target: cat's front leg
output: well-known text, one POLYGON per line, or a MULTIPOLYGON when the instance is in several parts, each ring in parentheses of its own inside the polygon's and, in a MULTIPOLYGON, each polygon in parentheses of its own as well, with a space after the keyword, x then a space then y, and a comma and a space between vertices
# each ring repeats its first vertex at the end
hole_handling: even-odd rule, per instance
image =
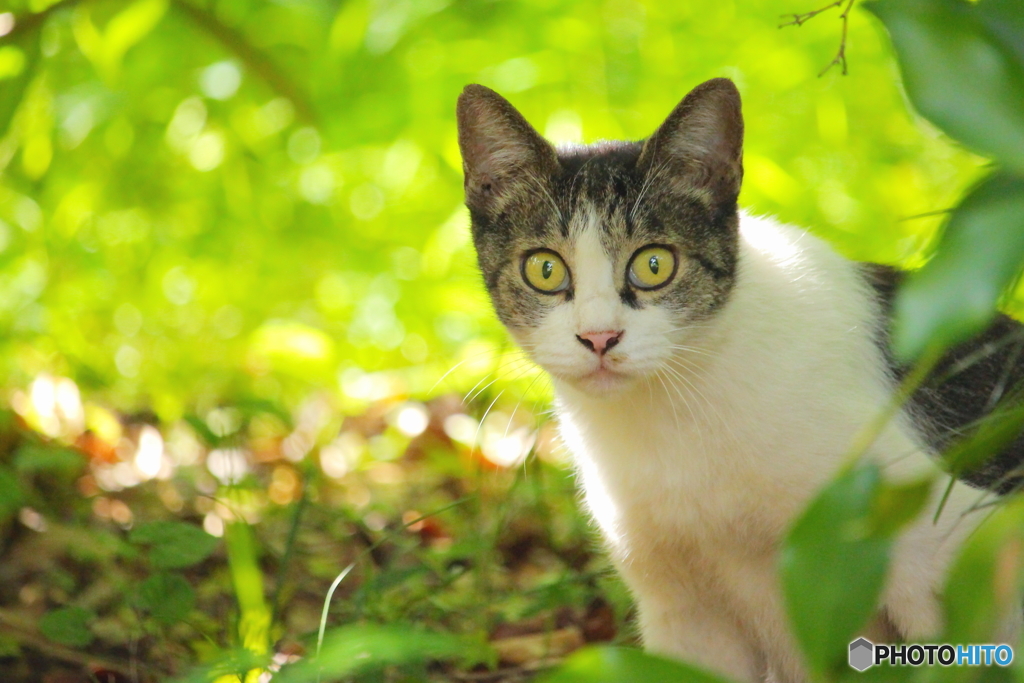
POLYGON ((698 599, 692 599, 685 595, 675 594, 669 599, 639 598, 640 624, 645 648, 653 653, 665 655, 681 660, 740 683, 757 683, 765 680, 766 670, 764 659, 735 623, 727 615, 698 599))

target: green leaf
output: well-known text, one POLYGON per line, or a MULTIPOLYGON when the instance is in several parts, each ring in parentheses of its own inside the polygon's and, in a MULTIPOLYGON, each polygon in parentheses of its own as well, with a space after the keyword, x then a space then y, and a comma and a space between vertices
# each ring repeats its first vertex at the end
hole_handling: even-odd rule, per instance
POLYGON ((25 502, 25 495, 21 484, 19 480, 7 467, 0 465, 0 520, 13 516, 25 502))
POLYGON ((836 680, 840 683, 908 683, 912 681, 916 683, 921 683, 921 679, 910 678, 907 666, 892 666, 887 663, 883 663, 871 667, 863 672, 859 672, 849 667, 841 673, 836 680))
POLYGON ((993 36, 1000 41, 1004 48, 1011 52, 1018 63, 1024 64, 1024 42, 1021 38, 1024 34, 1024 17, 1019 0, 986 0, 976 6, 980 19, 993 36))
POLYGON ((27 445, 20 447, 14 457, 14 467, 20 473, 52 472, 72 476, 80 472, 86 463, 85 456, 79 452, 66 448, 45 447, 36 445, 27 445))
POLYGON ((908 360, 918 357, 927 349, 947 347, 965 340, 986 328, 993 318, 999 299, 1018 274, 1024 255, 1024 179, 1000 172, 989 177, 974 188, 953 213, 942 236, 935 255, 925 266, 908 277, 895 302, 893 329, 893 348, 898 357, 908 360))
POLYGON ((781 553, 780 566, 784 593, 792 626, 811 668, 824 675, 845 665, 848 645, 854 634, 865 625, 875 612, 888 567, 891 533, 879 533, 875 510, 882 487, 878 466, 867 462, 844 472, 819 493, 790 531, 781 553))
POLYGON ((983 420, 976 431, 968 437, 956 443, 943 454, 944 464, 951 473, 956 476, 971 472, 1002 451, 1019 436, 1024 425, 1024 405, 1012 405, 1008 408, 1001 406, 983 420))
POLYGON ((271 662, 271 656, 258 654, 245 649, 239 648, 224 653, 216 657, 213 661, 202 666, 193 668, 190 672, 180 677, 173 679, 174 683, 212 683, 226 677, 232 680, 245 681, 247 673, 254 670, 265 669, 271 662))
MULTIPOLYGON (((1005 502, 973 531, 962 545, 950 569, 943 593, 945 631, 936 642, 956 644, 1004 642, 1005 632, 1003 626, 1013 610, 1019 610, 1019 597, 1024 577, 1024 498, 1016 497, 1005 502)), ((989 670, 1000 670, 1011 673, 1014 669, 965 667, 932 668, 922 679, 922 683, 972 683, 1008 681, 1016 677, 989 676, 989 670)))
POLYGON ((186 567, 199 563, 211 554, 219 541, 198 527, 190 524, 174 521, 159 521, 143 524, 133 530, 129 537, 130 542, 151 546, 150 558, 154 566, 165 569, 186 567))
POLYGON ((344 627, 327 632, 319 657, 303 660, 293 665, 284 667, 274 679, 276 683, 313 683, 321 679, 325 681, 386 665, 399 665, 434 660, 447 660, 456 659, 473 663, 488 660, 490 653, 489 648, 478 642, 450 634, 430 632, 407 627, 364 624, 344 627))
POLYGON ((0 659, 14 658, 22 656, 21 645, 16 637, 4 634, 0 634, 0 659))
POLYGON ((189 582, 182 576, 176 573, 160 573, 152 576, 142 583, 139 589, 139 605, 150 613, 153 618, 168 625, 184 619, 191 611, 195 604, 195 594, 189 582))
POLYGON ((87 8, 79 6, 74 14, 73 31, 77 43, 83 54, 94 63, 103 76, 111 81, 117 78, 124 56, 128 50, 139 42, 155 28, 167 10, 169 0, 136 0, 112 18, 102 33, 92 22, 87 8))
POLYGON ((870 522, 872 534, 882 536, 892 536, 918 516, 924 508, 930 497, 934 480, 933 476, 903 484, 891 484, 883 482, 876 495, 872 505, 870 522))
POLYGON ((1000 14, 1019 14, 1019 5, 997 3, 990 9, 986 1, 974 4, 956 0, 880 0, 864 5, 882 20, 889 32, 899 60, 907 93, 919 112, 950 135, 977 150, 999 159, 1024 174, 1024 65, 1007 45, 1024 40, 1024 34, 1013 30, 1013 25, 1001 21, 1000 14), (988 29, 991 23, 1002 24, 1005 37, 988 29))
POLYGON ((621 683, 627 681, 642 681, 646 683, 721 683, 726 680, 694 667, 647 653, 637 649, 616 647, 590 647, 576 652, 554 671, 538 679, 538 683, 621 683))
POLYGON ((40 631, 48 638, 61 644, 73 647, 83 647, 88 645, 93 641, 94 637, 87 624, 94 619, 95 615, 92 611, 79 607, 65 607, 48 612, 40 619, 39 626, 40 631))
POLYGON ((950 571, 944 594, 944 605, 946 616, 946 631, 942 642, 957 643, 991 643, 1000 631, 999 625, 1010 609, 1018 609, 1015 597, 1020 588, 1024 570, 1024 498, 1017 497, 1004 504, 998 511, 978 527, 963 546, 950 571))

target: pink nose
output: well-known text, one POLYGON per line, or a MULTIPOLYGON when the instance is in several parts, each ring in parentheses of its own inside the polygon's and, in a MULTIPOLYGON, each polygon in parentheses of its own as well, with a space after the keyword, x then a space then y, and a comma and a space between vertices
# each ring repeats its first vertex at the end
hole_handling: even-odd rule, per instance
POLYGON ((577 339, 587 348, 598 355, 603 355, 609 350, 619 343, 624 331, 603 331, 601 332, 593 332, 577 335, 577 339))

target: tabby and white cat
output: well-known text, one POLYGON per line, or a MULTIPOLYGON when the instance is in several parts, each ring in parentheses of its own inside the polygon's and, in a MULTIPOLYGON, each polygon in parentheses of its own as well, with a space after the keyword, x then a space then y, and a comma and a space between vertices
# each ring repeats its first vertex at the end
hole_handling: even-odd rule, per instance
MULTIPOLYGON (((647 648, 686 659, 740 681, 807 679, 787 623, 776 570, 779 541, 813 494, 837 473, 856 433, 888 403, 899 371, 886 359, 884 329, 895 273, 847 261, 810 234, 737 210, 741 180, 743 124, 738 90, 728 79, 713 79, 692 90, 654 134, 642 142, 609 142, 555 149, 503 97, 481 85, 468 85, 458 101, 459 138, 465 169, 465 191, 480 268, 497 313, 519 345, 552 377, 561 432, 578 465, 586 502, 638 604, 642 634, 647 648)), ((942 624, 937 599, 951 555, 974 521, 956 522, 978 493, 958 482, 939 525, 924 519, 901 536, 873 633, 883 642, 934 637, 942 624)), ((998 351, 945 388, 924 391, 875 441, 868 456, 884 464, 887 477, 908 478, 935 467, 932 456, 954 428, 975 419, 998 384, 1006 352, 998 351)), ((968 351, 961 348, 944 361, 945 368, 968 351)))

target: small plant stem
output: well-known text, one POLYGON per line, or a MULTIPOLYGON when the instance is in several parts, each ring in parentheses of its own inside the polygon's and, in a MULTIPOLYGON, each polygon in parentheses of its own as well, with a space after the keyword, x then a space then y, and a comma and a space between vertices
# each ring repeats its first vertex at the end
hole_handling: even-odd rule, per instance
POLYGON ((308 506, 308 483, 304 481, 301 495, 294 509, 283 555, 277 573, 276 582, 271 605, 271 624, 276 621, 280 607, 280 600, 284 583, 286 579, 287 573, 293 554, 298 532, 304 512, 308 506))

